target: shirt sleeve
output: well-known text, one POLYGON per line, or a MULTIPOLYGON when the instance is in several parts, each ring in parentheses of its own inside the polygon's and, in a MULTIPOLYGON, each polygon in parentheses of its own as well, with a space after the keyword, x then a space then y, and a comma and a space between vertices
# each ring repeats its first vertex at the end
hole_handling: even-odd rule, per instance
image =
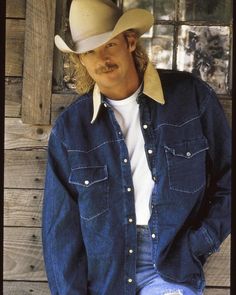
POLYGON ((202 114, 201 118, 203 131, 208 141, 209 146, 208 155, 208 163, 207 167, 209 178, 209 184, 207 189, 205 198, 207 201, 205 208, 205 216, 199 228, 191 231, 190 235, 191 247, 194 253, 198 256, 202 255, 206 257, 217 251, 225 238, 229 235, 231 225, 230 223, 231 219, 230 215, 231 211, 231 132, 225 115, 221 105, 218 100, 214 91, 208 86, 206 86, 208 95, 202 108, 202 114))
POLYGON ((70 171, 67 154, 67 150, 63 144, 52 131, 49 141, 48 150, 48 160, 46 172, 44 200, 43 204, 42 231, 43 251, 46 271, 49 285, 52 295, 87 295, 87 259, 81 230, 79 208, 77 204, 77 193, 73 185, 68 182, 70 171))

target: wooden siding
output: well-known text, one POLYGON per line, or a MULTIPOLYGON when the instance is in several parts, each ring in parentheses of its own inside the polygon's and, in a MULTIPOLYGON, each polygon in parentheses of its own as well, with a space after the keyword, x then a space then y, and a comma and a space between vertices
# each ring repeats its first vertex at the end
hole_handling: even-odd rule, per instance
POLYGON ((22 99, 21 101, 22 91, 22 78, 5 77, 5 117, 20 117, 21 113, 21 105, 22 99))
MULTIPOLYGON (((44 112, 36 103, 36 96, 32 93, 31 108, 25 100, 23 109, 26 115, 32 113, 40 113, 39 117, 43 114, 43 121, 34 121, 27 124, 22 122, 22 93, 30 93, 26 88, 35 84, 25 84, 23 92, 23 67, 27 65, 25 75, 29 81, 38 74, 37 63, 33 68, 33 75, 28 71, 29 67, 25 62, 24 53, 29 52, 32 60, 34 46, 31 44, 25 45, 25 29, 30 19, 25 20, 26 14, 26 0, 7 0, 6 23, 6 82, 5 113, 6 117, 5 124, 5 182, 4 207, 4 295, 50 295, 45 272, 42 253, 41 228, 41 214, 43 198, 43 191, 47 152, 47 144, 51 127, 49 123, 54 123, 57 116, 76 98, 76 94, 49 94, 43 102, 44 112), (50 104, 51 109, 45 109, 50 104), (46 121, 48 124, 42 126, 46 121)), ((212 255, 207 262, 205 268, 207 283, 206 295, 229 295, 230 277, 230 238, 226 239, 219 252, 212 255)), ((51 16, 50 29, 46 32, 52 31, 53 15, 53 1, 30 1, 31 5, 45 6, 51 16)), ((231 100, 222 98, 221 103, 231 124, 231 100)), ((49 62, 47 77, 49 77, 47 88, 43 95, 49 93, 49 85, 51 85, 51 65, 49 62)), ((65 16, 58 8, 57 14, 57 23, 56 28, 60 28, 58 21, 64 22, 65 16)), ((61 74, 56 77, 57 85, 63 85, 61 74)), ((42 14, 31 16, 39 25, 35 18, 39 18, 42 25, 42 14)), ((52 62, 52 40, 48 40, 47 47, 49 45, 52 62)), ((56 69, 62 66, 62 58, 57 60, 56 69)), ((65 7, 65 0, 57 0, 61 7, 65 7)), ((36 51, 42 55, 42 51, 36 51)), ((27 34, 32 34, 32 31, 28 32, 27 34)))
POLYGON ((26 7, 26 18, 25 37, 24 60, 23 90, 22 101, 22 122, 45 125, 50 124, 50 112, 51 96, 52 82, 53 54, 54 42, 52 36, 54 35, 55 19, 55 10, 56 0, 28 0, 26 7))
POLYGON ((23 64, 23 60, 24 40, 25 24, 25 20, 9 19, 7 19, 6 22, 6 68, 5 70, 6 76, 22 76, 23 64))
POLYGON ((7 0, 6 3, 6 17, 9 18, 25 18, 25 11, 26 1, 24 0, 7 0))
POLYGON ((5 209, 4 216, 4 225, 7 227, 26 227, 35 228, 33 227, 40 228, 41 226, 41 216, 43 196, 43 190, 37 189, 5 189, 4 198, 5 209))

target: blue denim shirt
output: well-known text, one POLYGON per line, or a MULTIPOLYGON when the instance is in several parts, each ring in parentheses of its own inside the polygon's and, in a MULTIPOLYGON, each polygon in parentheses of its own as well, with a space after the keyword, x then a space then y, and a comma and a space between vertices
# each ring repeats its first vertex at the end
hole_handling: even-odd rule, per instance
MULTIPOLYGON (((43 244, 45 264, 50 288, 53 295, 135 295, 136 251, 137 247, 134 196, 130 164, 122 160, 129 158, 123 135, 112 110, 103 97, 96 117, 91 125, 94 110, 92 92, 79 98, 59 116, 52 130, 48 147, 48 160, 43 211, 43 244), (128 249, 134 249, 132 254, 128 249)), ((164 279, 188 284, 200 290, 204 288, 203 264, 208 256, 219 249, 220 244, 230 232, 230 195, 231 133, 221 106, 213 90, 206 84, 188 73, 159 70, 159 74, 166 104, 161 104, 141 92, 137 100, 140 110, 141 126, 145 142, 145 151, 152 149, 152 153, 146 153, 148 162, 155 184, 151 198, 152 212, 149 225, 152 236, 152 260, 157 271, 164 279)))

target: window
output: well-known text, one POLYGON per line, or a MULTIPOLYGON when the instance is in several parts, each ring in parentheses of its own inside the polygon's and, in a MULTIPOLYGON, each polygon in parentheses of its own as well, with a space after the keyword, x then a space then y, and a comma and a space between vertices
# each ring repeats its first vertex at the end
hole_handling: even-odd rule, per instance
POLYGON ((211 85, 218 94, 226 95, 230 95, 231 91, 231 58, 232 46, 231 42, 232 28, 232 1, 230 0, 167 0, 142 0, 140 1, 130 0, 119 1, 121 6, 124 10, 132 8, 145 8, 152 12, 155 18, 155 24, 153 28, 142 37, 142 41, 148 53, 151 60, 157 68, 170 69, 176 69, 182 71, 188 71, 198 76, 211 85))

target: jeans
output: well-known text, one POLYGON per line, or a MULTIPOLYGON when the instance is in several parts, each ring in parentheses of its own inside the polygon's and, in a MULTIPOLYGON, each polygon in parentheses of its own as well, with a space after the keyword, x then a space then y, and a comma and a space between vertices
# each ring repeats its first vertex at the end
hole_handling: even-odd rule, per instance
POLYGON ((179 284, 163 280, 158 273, 152 260, 152 240, 149 228, 148 226, 141 226, 137 225, 137 254, 136 277, 136 294, 139 295, 202 295, 203 293, 193 289, 189 286, 183 284, 179 284))

